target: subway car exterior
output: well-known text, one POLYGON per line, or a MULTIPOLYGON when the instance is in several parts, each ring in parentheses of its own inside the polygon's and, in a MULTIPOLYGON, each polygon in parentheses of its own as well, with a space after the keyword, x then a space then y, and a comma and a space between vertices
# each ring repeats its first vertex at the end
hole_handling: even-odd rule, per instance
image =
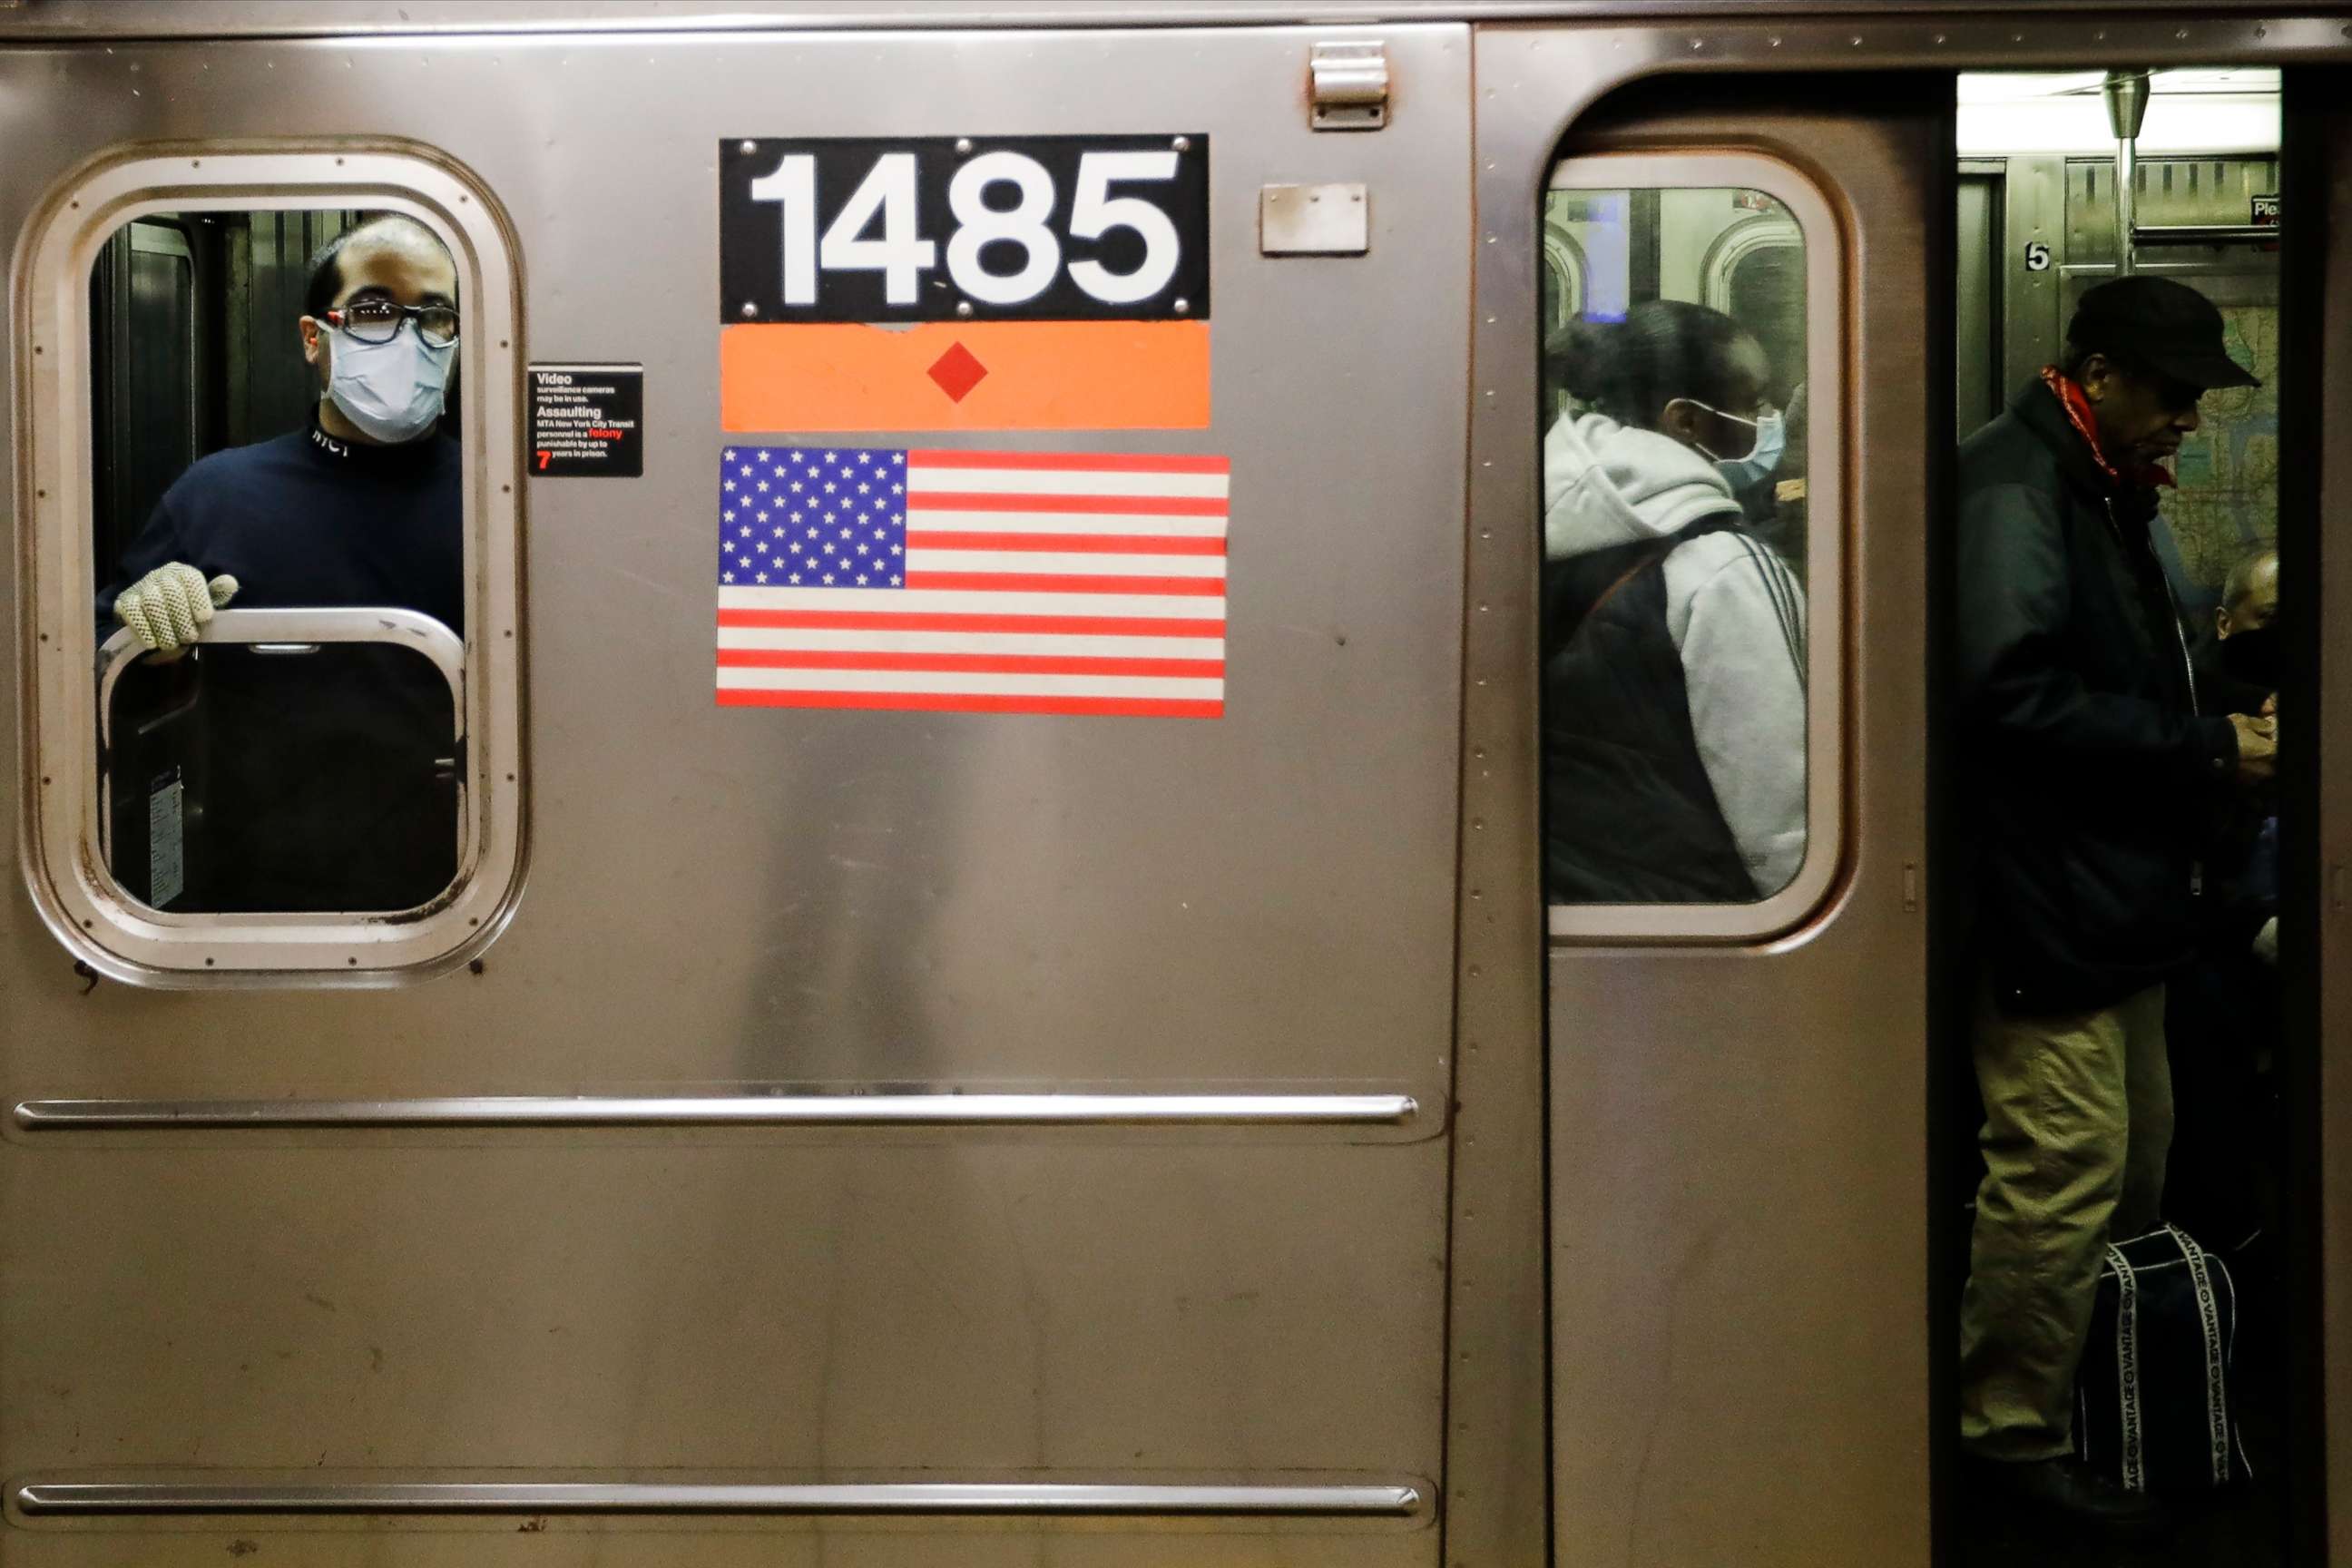
POLYGON ((0 909, 0 1563, 1030 1564, 1918 1565, 1953 1522, 1954 1005, 1942 668, 1954 428, 2032 364, 2102 256, 2016 168, 1992 199, 1955 142, 1957 74, 2213 65, 2278 69, 2284 150, 2229 190, 2275 197, 2270 284, 2279 312, 2277 532, 2294 639, 2285 777, 2294 1561, 2352 1561, 2352 644, 2323 613, 2351 593, 2352 394, 2352 22, 2322 6, 1375 2, 172 5, 0 0, 0 343, 16 765, 0 773, 14 860, 0 909), (1691 289, 1780 290, 1808 397, 1806 852, 1789 886, 1752 905, 1546 908, 1540 879, 1537 691, 1542 321, 1590 303, 1589 194, 1706 190, 1691 289), (372 645, 422 661, 446 704, 435 774, 457 843, 442 891, 403 910, 188 908, 208 832, 236 807, 172 752, 203 694, 153 685, 90 600, 179 464, 299 421, 309 390, 289 359, 306 254, 365 212, 424 223, 454 257, 466 318, 447 426, 464 454, 464 626, 352 608, 222 610, 199 654, 318 667, 372 645), (725 552, 792 463, 813 485, 886 464, 916 497, 893 524, 975 533, 1044 595, 1071 516, 1165 552, 1071 599, 1047 663, 954 663, 1006 583, 942 578, 912 674, 725 552))

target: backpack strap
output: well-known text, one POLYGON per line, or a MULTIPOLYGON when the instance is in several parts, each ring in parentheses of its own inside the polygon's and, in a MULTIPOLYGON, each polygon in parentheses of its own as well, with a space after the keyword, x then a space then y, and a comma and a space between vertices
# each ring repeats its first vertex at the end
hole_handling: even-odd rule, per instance
POLYGON ((1666 555, 1683 542, 1680 536, 1673 536, 1643 553, 1597 596, 1573 626, 1564 628, 1560 639, 1563 643, 1572 638, 1584 624, 1591 619, 1621 591, 1644 572, 1662 564, 1666 555))
POLYGON ((2203 1346, 2210 1459, 2214 1485, 2225 1486, 2231 1479, 2231 1427, 2227 1406, 2225 1354, 2219 1318, 2219 1307, 2206 1255, 2199 1244, 2177 1227, 2165 1226, 2179 1247, 2194 1286, 2203 1346))
POLYGON ((2138 1337, 2137 1273, 2124 1254, 2111 1244, 2105 1251, 2117 1285, 2116 1346, 2118 1383, 2121 1483, 2126 1491, 2139 1492, 2147 1489, 2145 1438, 2138 1337))
MULTIPOLYGON (((1766 548, 1746 539, 1743 521, 1738 513, 1723 513, 1653 542, 1636 552, 1631 563, 1594 598, 1572 621, 1554 622, 1544 626, 1544 652, 1546 658, 1562 649, 1621 592, 1646 571, 1660 566, 1678 547, 1712 532, 1733 532, 1753 552, 1766 548)), ((1780 616, 1784 635, 1790 635, 1791 627, 1785 611, 1780 616)), ((1798 660, 1801 678, 1802 660, 1798 660)), ((1780 609, 1776 595, 1776 610, 1780 609)))

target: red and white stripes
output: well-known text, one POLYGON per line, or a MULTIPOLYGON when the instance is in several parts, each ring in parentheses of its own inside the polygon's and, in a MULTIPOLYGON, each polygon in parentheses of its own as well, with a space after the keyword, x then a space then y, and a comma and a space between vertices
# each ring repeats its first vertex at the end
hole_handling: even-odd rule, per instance
POLYGON ((719 593, 718 699, 723 704, 1211 717, 1223 712, 1228 461, 1223 458, 915 450, 907 453, 903 583, 894 587, 721 586, 719 593))

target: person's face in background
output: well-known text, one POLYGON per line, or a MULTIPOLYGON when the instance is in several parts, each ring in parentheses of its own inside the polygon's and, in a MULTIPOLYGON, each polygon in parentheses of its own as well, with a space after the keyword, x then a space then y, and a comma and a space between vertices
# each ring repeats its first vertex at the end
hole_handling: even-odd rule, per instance
POLYGON ((2215 626, 2221 667, 2232 679, 2274 693, 2280 689, 2282 657, 2277 619, 2279 609, 2279 563, 2274 553, 2254 562, 2242 582, 2231 584, 2238 591, 2216 614, 2215 626))
POLYGON ((2279 565, 2274 556, 2256 566, 2245 593, 2231 604, 2225 605, 2216 611, 2216 634, 2224 642, 2236 635, 2270 628, 2277 617, 2279 600, 2279 565))
POLYGON ((1686 396, 1672 399, 1661 412, 1656 428, 1680 443, 1717 459, 1738 458, 1748 453, 1758 443, 1757 419, 1764 412, 1771 366, 1759 340, 1744 334, 1735 339, 1723 369, 1724 390, 1719 403, 1708 404, 1686 396))

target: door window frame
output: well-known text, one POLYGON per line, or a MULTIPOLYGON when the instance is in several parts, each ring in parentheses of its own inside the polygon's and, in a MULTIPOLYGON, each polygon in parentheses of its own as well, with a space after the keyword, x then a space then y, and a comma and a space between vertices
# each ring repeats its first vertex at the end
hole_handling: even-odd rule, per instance
MULTIPOLYGON (((1604 152, 1555 159, 1542 195, 1561 190, 1748 189, 1770 195, 1793 217, 1805 251, 1807 439, 1806 847, 1802 862, 1787 886, 1758 901, 1734 904, 1547 904, 1547 932, 1557 942, 1758 942, 1801 923, 1830 894, 1843 858, 1845 563, 1843 420, 1844 380, 1843 233, 1828 196, 1793 165, 1758 149, 1727 149, 1698 152, 1604 152)), ((1540 442, 1534 484, 1540 492, 1540 442)))
POLYGON ((511 917, 525 867, 526 801, 520 612, 519 276, 509 226, 488 191, 455 167, 407 144, 340 143, 268 151, 138 148, 102 157, 64 179, 37 209, 27 241, 28 283, 15 299, 19 422, 16 506, 18 557, 26 571, 20 623, 25 673, 19 707, 26 882, 43 920, 77 957, 105 976, 143 985, 379 985, 445 973, 480 952, 511 917), (97 638, 93 606, 101 564, 93 558, 91 268, 109 237, 148 214, 358 208, 406 215, 436 232, 457 262, 467 321, 460 349, 466 626, 460 717, 467 741, 465 829, 457 878, 439 899, 417 910, 345 914, 166 915, 133 900, 107 871, 101 851, 97 638))

